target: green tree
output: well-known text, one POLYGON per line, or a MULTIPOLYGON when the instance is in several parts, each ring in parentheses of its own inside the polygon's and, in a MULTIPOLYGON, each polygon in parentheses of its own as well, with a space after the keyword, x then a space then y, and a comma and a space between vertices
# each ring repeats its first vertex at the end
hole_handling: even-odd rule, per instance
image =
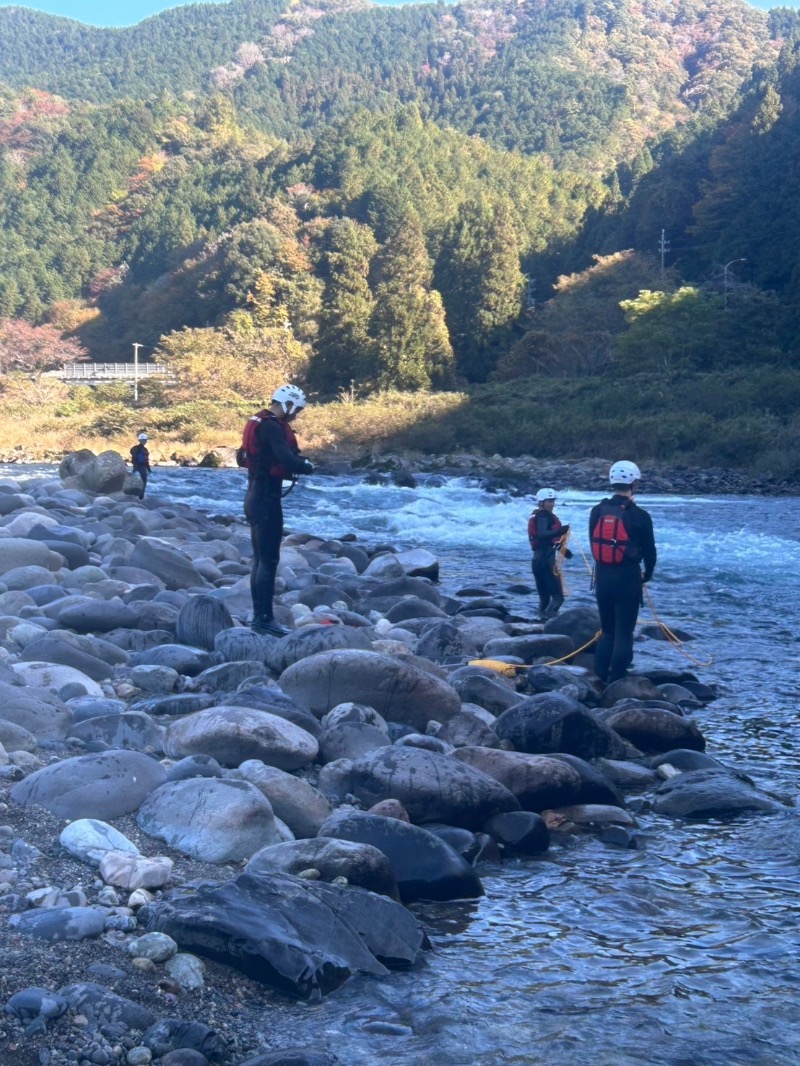
POLYGON ((340 219, 331 223, 327 230, 323 263, 325 285, 320 315, 318 341, 310 372, 313 383, 320 389, 329 393, 349 386, 352 381, 359 385, 373 380, 375 365, 375 345, 369 331, 375 303, 369 284, 369 277, 372 260, 377 250, 377 243, 370 228, 349 219, 340 219))
POLYGON ((381 388, 426 389, 435 383, 441 386, 453 380, 453 354, 447 331, 440 294, 432 291, 432 263, 426 249, 419 216, 409 208, 401 217, 376 259, 375 305, 370 327, 376 350, 375 380, 381 388))

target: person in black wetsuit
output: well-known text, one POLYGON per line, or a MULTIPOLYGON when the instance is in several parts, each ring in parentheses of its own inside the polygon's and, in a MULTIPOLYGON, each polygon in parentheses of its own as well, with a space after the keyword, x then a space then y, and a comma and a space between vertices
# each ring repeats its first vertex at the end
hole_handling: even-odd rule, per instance
POLYGON ((610 683, 624 677, 633 657, 633 634, 642 600, 642 586, 651 579, 656 563, 656 547, 650 514, 634 503, 633 496, 641 476, 638 466, 630 461, 619 461, 612 466, 609 475, 613 496, 602 501, 592 509, 589 521, 589 537, 595 564, 594 585, 602 632, 595 650, 594 664, 595 672, 601 681, 610 683))
POLYGON ((557 614, 564 601, 562 582, 560 576, 556 571, 556 552, 569 530, 569 526, 564 526, 554 513, 554 506, 558 495, 553 488, 542 488, 536 494, 537 506, 528 520, 528 536, 533 555, 531 564, 540 603, 540 612, 548 618, 557 614))
POLYGON ((145 494, 148 478, 151 471, 149 459, 149 452, 146 445, 149 438, 146 433, 142 432, 138 434, 137 443, 134 447, 130 449, 131 461, 134 473, 139 475, 142 482, 142 487, 139 495, 139 499, 143 499, 145 494))
POLYGON ((290 632, 273 618, 273 598, 283 530, 282 481, 300 474, 311 474, 314 468, 310 461, 302 456, 290 424, 306 405, 306 398, 302 390, 293 385, 283 385, 273 394, 270 407, 254 417, 255 455, 248 463, 248 484, 244 504, 245 515, 250 526, 253 551, 253 562, 250 581, 254 615, 251 627, 254 631, 277 636, 290 632))

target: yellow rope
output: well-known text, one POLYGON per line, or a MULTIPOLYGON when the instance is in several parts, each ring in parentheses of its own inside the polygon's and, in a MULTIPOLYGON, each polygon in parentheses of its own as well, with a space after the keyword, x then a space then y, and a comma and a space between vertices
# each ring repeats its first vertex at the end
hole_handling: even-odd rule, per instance
POLYGON ((548 666, 557 665, 571 659, 594 644, 602 634, 602 630, 598 630, 594 636, 581 647, 574 650, 561 658, 541 664, 530 665, 524 664, 510 664, 501 660, 487 659, 478 659, 470 661, 466 665, 484 667, 510 678, 514 678, 517 671, 536 668, 536 666, 548 666))
POLYGON ((706 661, 701 661, 695 658, 685 651, 683 646, 684 642, 660 619, 656 610, 653 598, 646 584, 643 587, 644 593, 654 617, 655 621, 668 642, 678 651, 694 664, 698 666, 703 667, 711 665, 714 661, 713 657, 706 661))

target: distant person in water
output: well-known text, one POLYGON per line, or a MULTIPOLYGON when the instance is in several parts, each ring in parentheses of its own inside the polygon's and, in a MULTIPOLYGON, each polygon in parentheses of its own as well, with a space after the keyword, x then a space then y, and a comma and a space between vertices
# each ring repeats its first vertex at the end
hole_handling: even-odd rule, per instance
MULTIPOLYGON (((533 554, 531 566, 539 598, 540 613, 545 617, 553 617, 560 609, 564 601, 562 581, 557 565, 556 552, 561 549, 569 532, 569 525, 563 525, 553 511, 558 496, 553 488, 541 488, 536 495, 536 506, 528 521, 528 538, 533 554)), ((565 557, 571 557, 571 553, 564 547, 565 557)))
POLYGON ((139 475, 142 483, 142 487, 139 496, 139 500, 144 498, 148 477, 151 471, 149 456, 149 452, 147 447, 148 435, 143 432, 139 432, 137 439, 137 443, 130 451, 132 465, 134 473, 139 475))
POLYGON ((237 454, 237 462, 248 469, 248 484, 244 504, 245 515, 250 526, 253 551, 253 562, 250 581, 254 615, 251 628, 256 632, 279 637, 290 632, 273 617, 273 598, 283 530, 282 487, 284 480, 295 480, 298 474, 311 474, 314 469, 312 463, 301 455, 291 424, 307 404, 305 394, 296 385, 286 384, 275 390, 269 406, 250 419, 244 431, 242 445, 237 454))
POLYGON ((595 562, 594 585, 602 632, 595 650, 594 669, 600 681, 611 683, 624 677, 633 657, 633 635, 643 596, 643 584, 651 579, 656 563, 656 549, 652 521, 648 512, 636 505, 633 498, 641 476, 638 466, 631 461, 619 461, 610 468, 609 478, 613 495, 603 500, 592 509, 589 522, 589 535, 592 553, 595 562))

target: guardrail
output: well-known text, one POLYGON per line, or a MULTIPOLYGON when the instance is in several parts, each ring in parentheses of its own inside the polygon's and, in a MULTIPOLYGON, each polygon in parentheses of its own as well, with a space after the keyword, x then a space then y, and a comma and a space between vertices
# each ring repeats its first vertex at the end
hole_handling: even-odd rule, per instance
POLYGON ((149 377, 165 377, 170 375, 166 364, 139 362, 138 367, 133 363, 111 363, 77 362, 65 364, 59 369, 47 372, 45 376, 56 377, 65 382, 81 382, 86 383, 122 380, 134 382, 149 377))

